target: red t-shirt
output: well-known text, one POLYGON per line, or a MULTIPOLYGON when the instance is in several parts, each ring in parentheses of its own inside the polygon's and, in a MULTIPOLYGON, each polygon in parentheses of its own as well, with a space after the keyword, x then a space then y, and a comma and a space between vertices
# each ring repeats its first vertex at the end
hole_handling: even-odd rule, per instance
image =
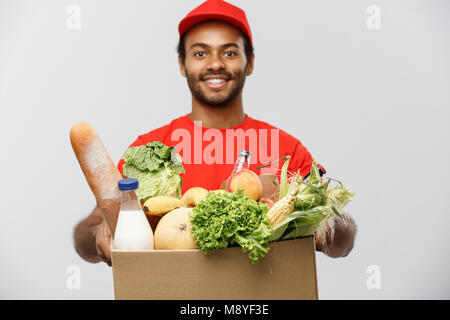
MULTIPOLYGON (((235 127, 224 129, 212 129, 201 126, 201 122, 193 122, 188 114, 173 120, 169 124, 139 136, 130 146, 141 146, 153 141, 159 141, 169 146, 175 146, 176 152, 180 154, 186 172, 181 175, 183 180, 182 194, 188 189, 195 186, 211 190, 219 189, 222 182, 228 178, 232 171, 238 155, 241 150, 251 151, 250 164, 250 169, 254 169, 279 159, 288 154, 292 157, 289 164, 288 170, 293 173, 300 170, 300 174, 304 177, 309 174, 313 160, 312 156, 299 140, 285 132, 265 122, 256 120, 247 115, 244 121, 235 127)), ((255 171, 258 175, 263 174, 275 174, 279 177, 284 160, 273 163, 269 166, 255 171)), ((120 159, 118 166, 119 171, 122 175, 124 160, 120 159)))

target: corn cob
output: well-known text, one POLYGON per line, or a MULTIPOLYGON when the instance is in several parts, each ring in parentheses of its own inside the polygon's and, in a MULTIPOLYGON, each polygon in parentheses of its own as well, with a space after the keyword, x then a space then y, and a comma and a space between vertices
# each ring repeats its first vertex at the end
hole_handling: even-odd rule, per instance
POLYGON ((269 211, 267 215, 269 220, 269 224, 273 226, 283 220, 285 216, 293 212, 294 208, 294 201, 300 189, 301 188, 297 187, 294 189, 283 198, 274 204, 273 207, 269 211))

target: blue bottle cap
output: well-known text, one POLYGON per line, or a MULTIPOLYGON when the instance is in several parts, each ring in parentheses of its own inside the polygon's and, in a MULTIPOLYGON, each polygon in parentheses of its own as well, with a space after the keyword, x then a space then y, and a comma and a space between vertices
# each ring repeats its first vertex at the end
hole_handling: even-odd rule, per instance
POLYGON ((240 153, 242 155, 248 156, 246 155, 250 156, 252 154, 250 152, 245 150, 241 150, 240 153))
POLYGON ((119 190, 123 191, 127 191, 134 190, 138 188, 138 179, 134 178, 127 178, 119 181, 118 184, 119 190))

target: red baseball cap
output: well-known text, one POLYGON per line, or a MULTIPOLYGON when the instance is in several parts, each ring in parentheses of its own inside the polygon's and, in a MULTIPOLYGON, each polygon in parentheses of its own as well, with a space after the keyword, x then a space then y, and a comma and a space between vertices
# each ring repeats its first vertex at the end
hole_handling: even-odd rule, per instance
POLYGON ((223 0, 207 0, 190 12, 187 15, 179 24, 178 30, 179 30, 180 37, 184 34, 191 28, 201 22, 209 20, 220 20, 228 23, 236 27, 249 37, 251 45, 253 45, 251 30, 247 20, 245 12, 241 9, 223 0))

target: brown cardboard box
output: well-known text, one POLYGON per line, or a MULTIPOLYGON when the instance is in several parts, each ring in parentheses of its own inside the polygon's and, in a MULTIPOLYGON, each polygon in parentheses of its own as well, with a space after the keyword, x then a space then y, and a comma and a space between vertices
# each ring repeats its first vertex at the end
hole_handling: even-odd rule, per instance
POLYGON ((257 264, 252 264, 246 253, 242 252, 241 247, 233 247, 219 250, 205 255, 199 250, 166 250, 144 251, 125 251, 111 250, 115 295, 115 299, 153 299, 182 300, 239 300, 243 299, 268 300, 318 299, 315 257, 315 246, 313 237, 307 237, 298 239, 275 242, 270 244, 270 249, 266 257, 257 264))

